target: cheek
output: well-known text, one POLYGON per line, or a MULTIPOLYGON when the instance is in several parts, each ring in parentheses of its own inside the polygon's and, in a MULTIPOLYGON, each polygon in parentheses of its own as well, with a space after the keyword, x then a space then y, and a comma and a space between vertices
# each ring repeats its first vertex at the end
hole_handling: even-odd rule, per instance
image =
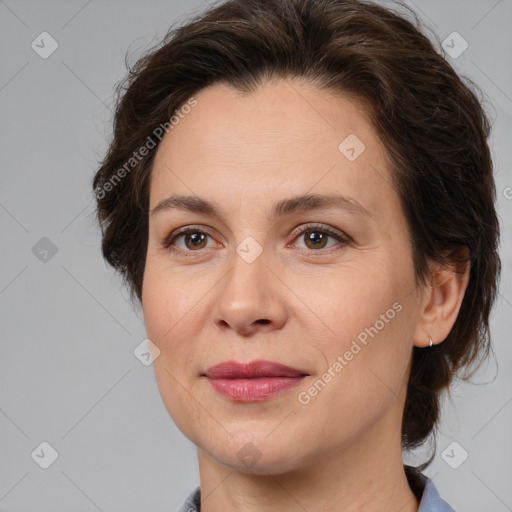
MULTIPOLYGON (((363 257, 354 257, 353 261, 348 261, 334 271, 308 276, 290 273, 286 275, 286 282, 306 306, 305 315, 295 315, 302 323, 302 328, 309 331, 313 329, 317 331, 314 343, 324 345, 326 352, 343 350, 350 341, 358 337, 364 342, 365 337, 369 337, 368 329, 375 333, 373 326, 377 324, 378 337, 382 337, 380 333, 389 330, 390 324, 395 323, 395 317, 399 316, 397 309, 401 309, 404 295, 402 290, 406 285, 392 279, 393 270, 383 257, 379 259, 375 258, 365 263, 363 257)), ((297 301, 297 307, 304 307, 297 301)))
MULTIPOLYGON (((327 365, 324 372, 310 380, 310 385, 300 397, 302 417, 314 418, 322 423, 322 429, 316 434, 324 440, 331 439, 325 450, 335 449, 341 441, 349 441, 357 437, 361 431, 377 424, 393 410, 397 412, 395 418, 401 417, 401 410, 405 398, 406 372, 410 358, 410 345, 403 343, 403 321, 399 316, 405 314, 403 310, 379 331, 380 323, 375 328, 375 320, 366 327, 353 326, 353 332, 364 333, 365 337, 342 335, 329 347, 329 351, 326 355, 327 365), (365 339, 364 344, 359 339, 365 339)), ((303 431, 305 443, 312 442, 309 434, 303 431)))
POLYGON ((198 299, 187 293, 187 287, 169 277, 169 273, 149 266, 145 275, 143 289, 143 313, 147 336, 158 348, 160 352, 153 364, 156 378, 164 402, 169 409, 181 393, 181 389, 190 387, 190 380, 194 375, 194 357, 192 340, 197 338, 197 323, 198 299))
POLYGON ((314 416, 324 414, 326 410, 338 426, 343 425, 355 434, 361 425, 372 423, 375 418, 384 414, 393 404, 405 383, 405 375, 411 355, 413 326, 409 282, 394 275, 393 268, 377 266, 365 273, 355 273, 347 272, 330 282, 322 296, 316 294, 308 296, 309 304, 322 320, 316 334, 311 331, 316 347, 324 354, 325 366, 311 383, 301 403, 309 402, 303 406, 314 416))
POLYGON ((192 296, 175 275, 171 280, 170 272, 150 264, 146 268, 144 280, 142 299, 144 319, 147 336, 160 350, 159 356, 154 360, 153 365, 156 381, 163 403, 172 419, 181 431, 188 432, 190 422, 197 419, 198 414, 190 404, 190 392, 195 374, 193 345, 192 340, 196 338, 197 320, 197 303, 199 299, 192 296))
POLYGON ((194 293, 195 288, 192 284, 190 277, 166 267, 159 262, 148 260, 144 277, 142 295, 142 305, 145 324, 148 336, 157 346, 162 345, 163 350, 177 338, 177 333, 189 332, 197 323, 197 314, 200 309, 201 289, 194 293))

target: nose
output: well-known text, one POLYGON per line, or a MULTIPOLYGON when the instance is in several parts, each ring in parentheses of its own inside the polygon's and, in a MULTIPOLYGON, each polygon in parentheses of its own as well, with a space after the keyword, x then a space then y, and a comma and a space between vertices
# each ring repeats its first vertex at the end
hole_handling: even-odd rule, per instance
POLYGON ((225 331, 232 330, 244 336, 252 335, 259 331, 268 332, 282 328, 286 322, 288 314, 285 303, 284 296, 286 288, 276 276, 277 272, 270 267, 270 262, 264 250, 255 260, 250 263, 246 261, 237 253, 233 253, 232 266, 223 280, 219 284, 214 310, 215 323, 220 329, 225 331))

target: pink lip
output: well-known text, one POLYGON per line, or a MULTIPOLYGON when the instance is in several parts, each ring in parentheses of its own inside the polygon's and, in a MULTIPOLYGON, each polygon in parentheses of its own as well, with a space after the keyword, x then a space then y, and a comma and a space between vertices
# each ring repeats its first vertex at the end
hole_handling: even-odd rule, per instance
POLYGON ((282 364, 263 360, 258 360, 248 363, 239 363, 235 361, 226 361, 208 368, 204 374, 208 379, 215 391, 234 400, 243 402, 262 401, 276 394, 296 386, 309 374, 282 364))

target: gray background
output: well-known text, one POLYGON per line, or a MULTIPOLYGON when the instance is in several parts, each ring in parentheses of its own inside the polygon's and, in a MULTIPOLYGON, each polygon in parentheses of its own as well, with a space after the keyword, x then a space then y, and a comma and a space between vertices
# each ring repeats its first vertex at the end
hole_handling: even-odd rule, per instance
MULTIPOLYGON (((206 1, 46 1, 0 0, 0 48, 1 176, 0 199, 1 253, 0 282, 0 334, 2 354, 0 361, 0 511, 174 511, 199 482, 195 447, 177 430, 161 402, 151 366, 145 367, 132 353, 145 337, 141 312, 132 307, 118 277, 103 262, 93 215, 93 199, 90 183, 110 136, 114 84, 125 75, 124 55, 128 48, 133 59, 158 41, 172 23, 207 6, 206 1), (44 60, 30 45, 45 30, 58 42, 58 49, 44 60), (32 454, 46 440, 59 454, 49 469, 42 469, 32 454)), ((503 276, 498 305, 492 319, 495 356, 473 379, 473 384, 457 383, 445 405, 435 460, 426 473, 433 478, 441 494, 457 511, 512 511, 512 381, 510 333, 512 308, 511 263, 512 176, 511 171, 512 95, 511 36, 512 1, 417 1, 409 3, 442 40, 456 30, 470 45, 459 58, 447 58, 459 72, 473 79, 483 90, 495 125, 491 143, 495 164, 499 212, 502 223, 503 276)), ((406 459, 414 463, 420 461, 424 448, 406 459)))

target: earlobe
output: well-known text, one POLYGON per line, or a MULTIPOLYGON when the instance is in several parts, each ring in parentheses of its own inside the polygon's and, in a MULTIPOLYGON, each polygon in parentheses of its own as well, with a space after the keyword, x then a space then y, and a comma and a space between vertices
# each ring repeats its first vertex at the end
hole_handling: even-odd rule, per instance
POLYGON ((443 342, 451 331, 456 320, 469 282, 470 269, 469 252, 465 246, 453 252, 444 264, 434 264, 430 276, 430 285, 424 288, 414 339, 414 345, 420 347, 429 347, 443 342))

